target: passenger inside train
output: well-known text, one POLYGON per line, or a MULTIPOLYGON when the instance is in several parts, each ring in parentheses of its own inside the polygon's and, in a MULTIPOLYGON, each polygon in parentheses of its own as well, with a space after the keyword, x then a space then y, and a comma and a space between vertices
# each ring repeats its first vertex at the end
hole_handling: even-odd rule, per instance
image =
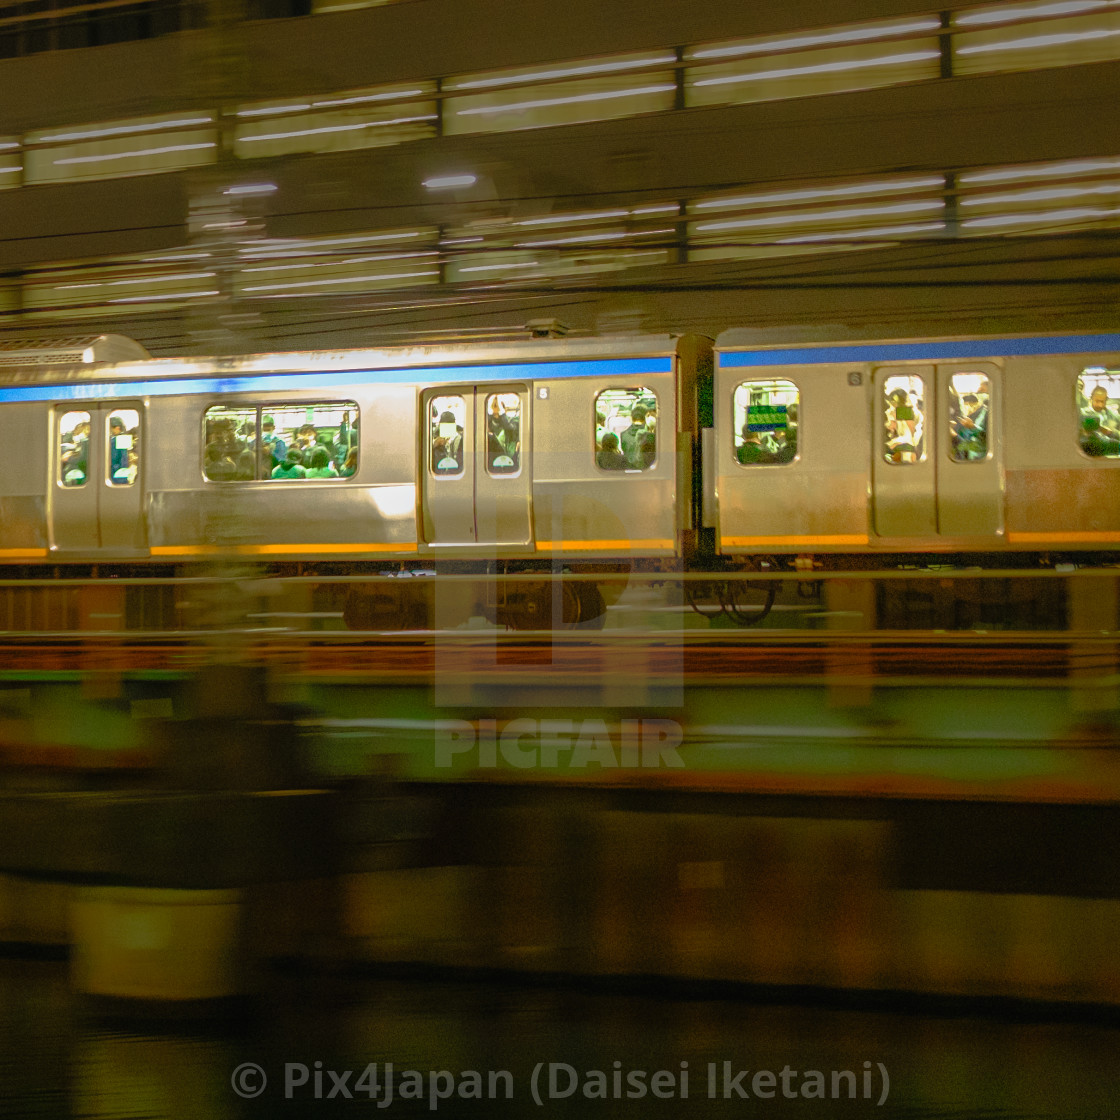
POLYGON ((923 383, 921 377, 906 375, 896 375, 886 379, 884 385, 885 399, 885 437, 884 454, 887 462, 897 464, 921 462, 925 458, 924 433, 923 383))
POLYGON ((487 468, 490 474, 511 474, 516 472, 520 466, 521 443, 521 404, 519 394, 515 393, 491 394, 487 399, 487 468))
POLYGON ((1080 414, 1079 445, 1084 453, 1093 457, 1120 457, 1120 415, 1114 403, 1113 395, 1116 391, 1116 378, 1107 378, 1088 384, 1079 381, 1079 403, 1083 402, 1080 414), (1088 390, 1088 396, 1084 396, 1084 390, 1088 390))
POLYGON ((647 471, 655 465, 657 456, 656 439, 657 413, 657 400, 652 391, 644 388, 603 390, 597 397, 595 404, 595 461, 600 470, 647 471))
POLYGON ((203 422, 203 475, 210 481, 232 481, 342 478, 341 467, 354 451, 351 474, 357 470, 358 410, 354 402, 336 402, 272 406, 267 409, 262 405, 215 406, 206 410, 203 422), (319 450, 326 456, 326 464, 312 462, 321 458, 319 450), (298 464, 302 471, 291 469, 298 464))
POLYGON ((733 399, 736 461, 744 465, 766 464, 779 465, 793 462, 799 453, 797 436, 799 391, 792 382, 782 379, 743 382, 736 388, 733 399))
POLYGON ((950 377, 949 392, 949 418, 951 455, 954 460, 961 462, 984 460, 988 455, 988 428, 990 408, 990 383, 982 374, 956 373, 950 377))

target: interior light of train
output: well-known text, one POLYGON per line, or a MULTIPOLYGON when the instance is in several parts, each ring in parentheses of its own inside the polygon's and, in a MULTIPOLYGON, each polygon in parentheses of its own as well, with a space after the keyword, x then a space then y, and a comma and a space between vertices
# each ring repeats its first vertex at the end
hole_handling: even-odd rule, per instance
POLYGON ((824 73, 852 71, 936 59, 941 56, 938 50, 924 50, 863 60, 841 61, 763 71, 745 74, 729 75, 696 80, 689 83, 695 87, 723 85, 824 73))
POLYGON ((102 162, 123 159, 167 154, 177 152, 216 148, 216 142, 205 142, 196 144, 177 145, 151 149, 139 149, 116 153, 64 158, 53 160, 54 165, 67 165, 102 162))
POLYGON ((414 116, 379 121, 371 121, 306 129, 299 129, 285 132, 238 136, 237 143, 250 143, 335 133, 350 132, 373 128, 435 120, 437 114, 423 114, 414 116))
POLYGON ((462 116, 483 115, 550 107, 561 105, 601 101, 656 93, 673 91, 676 87, 672 84, 661 84, 616 91, 605 91, 555 98, 488 106, 481 106, 456 110, 456 114, 462 116))
POLYGON ((941 25, 938 20, 931 18, 895 24, 863 26, 841 30, 804 35, 782 39, 758 41, 747 44, 706 48, 688 52, 687 59, 718 58, 740 56, 746 54, 795 50, 800 48, 865 41, 918 32, 938 31, 941 25))
POLYGON ((1104 217, 1116 218, 1116 211, 1084 208, 1080 209, 1037 211, 1025 214, 1002 215, 967 219, 961 223, 962 228, 993 227, 994 226, 1037 223, 1043 222, 1047 224, 1062 221, 1077 221, 1104 217))
POLYGON ((1036 178, 1078 174, 1103 170, 1120 170, 1120 158, 1113 158, 1026 165, 1022 167, 960 174, 958 180, 961 184, 1036 178))
POLYGON ((768 226, 796 224, 810 222, 821 222, 878 215, 913 212, 925 210, 942 209, 942 200, 921 200, 919 201, 872 207, 860 207, 842 210, 787 213, 752 218, 732 219, 697 224, 695 229, 700 232, 739 228, 756 228, 768 226))
POLYGON ((432 190, 462 188, 474 185, 477 181, 477 177, 473 174, 460 174, 462 175, 436 176, 422 181, 422 186, 432 190))
POLYGON ((1108 195, 1120 193, 1120 184, 1103 183, 1085 187, 1052 188, 1018 191, 1005 194, 964 197, 959 201, 962 206, 974 206, 1016 201, 1064 199, 1097 195, 1108 195))
POLYGON ((1059 15, 1065 15, 1092 12, 1117 7, 1117 0, 1064 0, 1064 2, 1043 4, 1035 6, 990 9, 974 12, 965 12, 954 16, 954 25, 973 25, 988 24, 1059 15))
POLYGON ((1043 35, 956 48, 956 54, 963 55, 1032 48, 1055 46, 1078 42, 1108 38, 1120 35, 1120 29, 1102 29, 1043 35))
POLYGON ((86 140, 156 131, 162 131, 182 127, 213 124, 213 115, 207 115, 202 117, 176 119, 142 124, 138 123, 111 127, 100 127, 88 130, 37 136, 36 142, 42 144, 86 140))
POLYGON ((780 202, 832 198, 928 188, 941 188, 944 184, 944 179, 939 176, 909 180, 880 181, 827 188, 817 188, 706 200, 689 204, 692 210, 720 208, 732 208, 759 204, 764 205, 780 202))
POLYGON ((945 222, 932 222, 886 227, 829 233, 825 232, 781 239, 776 244, 791 244, 853 240, 856 236, 862 242, 869 238, 915 233, 944 231, 945 222))
POLYGON ((614 60, 532 72, 481 78, 451 79, 444 84, 445 91, 457 91, 492 88, 507 85, 526 84, 530 82, 614 73, 632 69, 656 65, 671 65, 677 61, 675 55, 669 54, 628 60, 614 60))

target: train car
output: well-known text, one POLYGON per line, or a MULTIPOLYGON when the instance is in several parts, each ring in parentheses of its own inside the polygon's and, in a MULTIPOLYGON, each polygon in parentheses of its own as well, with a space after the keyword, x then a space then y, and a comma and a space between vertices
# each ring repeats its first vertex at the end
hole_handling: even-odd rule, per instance
POLYGON ((702 524, 714 535, 714 551, 731 562, 773 555, 779 564, 797 556, 816 567, 898 563, 944 553, 1007 562, 1040 556, 1113 563, 1120 555, 1120 334, 910 341, 785 348, 752 346, 750 332, 729 330, 718 338, 712 426, 704 432, 702 524))
MULTIPOLYGON (((661 338, 565 340, 479 347, 266 355, 224 360, 144 360, 102 365, 10 367, 0 379, 0 407, 9 468, 0 476, 0 561, 26 569, 97 564, 100 572, 144 563, 181 564, 232 554, 275 562, 345 561, 358 572, 403 569, 522 571, 577 561, 680 560, 692 523, 692 464, 699 379, 711 377, 710 340, 661 338)), ((511 625, 540 624, 542 590, 504 591, 489 613, 511 625)), ((563 610, 570 622, 602 615, 601 593, 576 583, 563 610)), ((379 614, 359 599, 352 611, 363 622, 391 622, 408 604, 382 602, 379 614)))
MULTIPOLYGON (((0 409, 9 468, 0 477, 0 561, 11 574, 63 573, 94 564, 103 573, 240 555, 277 565, 333 563, 355 573, 473 572, 489 579, 462 593, 460 607, 514 627, 594 622, 618 579, 570 581, 562 587, 559 615, 549 585, 501 580, 512 572, 623 572, 637 565, 722 572, 759 566, 846 569, 961 558, 990 565, 1070 557, 1085 563, 1115 563, 1120 542, 1120 335, 1102 335, 868 342, 786 348, 753 345, 750 333, 730 331, 712 344, 696 336, 540 341, 489 346, 271 354, 241 358, 98 361, 103 352, 74 339, 59 358, 9 366, 0 375, 0 409)), ((431 623, 431 604, 402 581, 400 590, 356 588, 346 606, 351 625, 387 628, 431 623)))

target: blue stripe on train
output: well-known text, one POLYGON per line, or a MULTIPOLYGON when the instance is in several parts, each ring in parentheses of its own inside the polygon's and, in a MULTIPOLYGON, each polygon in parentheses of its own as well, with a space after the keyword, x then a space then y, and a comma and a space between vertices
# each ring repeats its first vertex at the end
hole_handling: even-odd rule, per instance
POLYGON ((974 359, 1028 355, 1053 355, 1088 354, 1120 350, 1120 334, 1064 336, 1063 338, 1043 337, 876 344, 855 343, 846 345, 768 350, 736 350, 719 352, 720 368, 801 365, 852 362, 877 363, 897 361, 974 359))
POLYGON ((267 374, 253 373, 238 376, 127 381, 107 383, 85 382, 46 386, 13 386, 0 388, 0 402, 88 400, 148 396, 242 393, 322 390, 367 384, 417 384, 430 385, 528 381, 597 376, 631 380, 624 388, 637 387, 631 381, 645 374, 672 372, 673 357, 660 357, 446 367, 431 367, 315 373, 301 372, 267 374))

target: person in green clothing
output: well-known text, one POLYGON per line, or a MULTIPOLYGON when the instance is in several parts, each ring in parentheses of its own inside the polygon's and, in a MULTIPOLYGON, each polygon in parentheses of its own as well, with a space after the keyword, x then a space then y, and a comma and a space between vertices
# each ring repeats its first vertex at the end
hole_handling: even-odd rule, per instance
POLYGON ((317 445, 311 450, 310 465, 306 470, 306 478, 338 478, 338 472, 330 460, 330 455, 325 446, 317 445))
POLYGON ((302 454, 298 448, 293 447, 288 450, 285 461, 276 466, 272 472, 271 477, 275 479, 282 479, 305 478, 308 470, 302 465, 302 454))
POLYGON ((751 430, 749 423, 744 423, 742 430, 743 442, 737 451, 737 459, 741 464, 764 463, 773 463, 775 457, 762 446, 759 433, 751 430))

